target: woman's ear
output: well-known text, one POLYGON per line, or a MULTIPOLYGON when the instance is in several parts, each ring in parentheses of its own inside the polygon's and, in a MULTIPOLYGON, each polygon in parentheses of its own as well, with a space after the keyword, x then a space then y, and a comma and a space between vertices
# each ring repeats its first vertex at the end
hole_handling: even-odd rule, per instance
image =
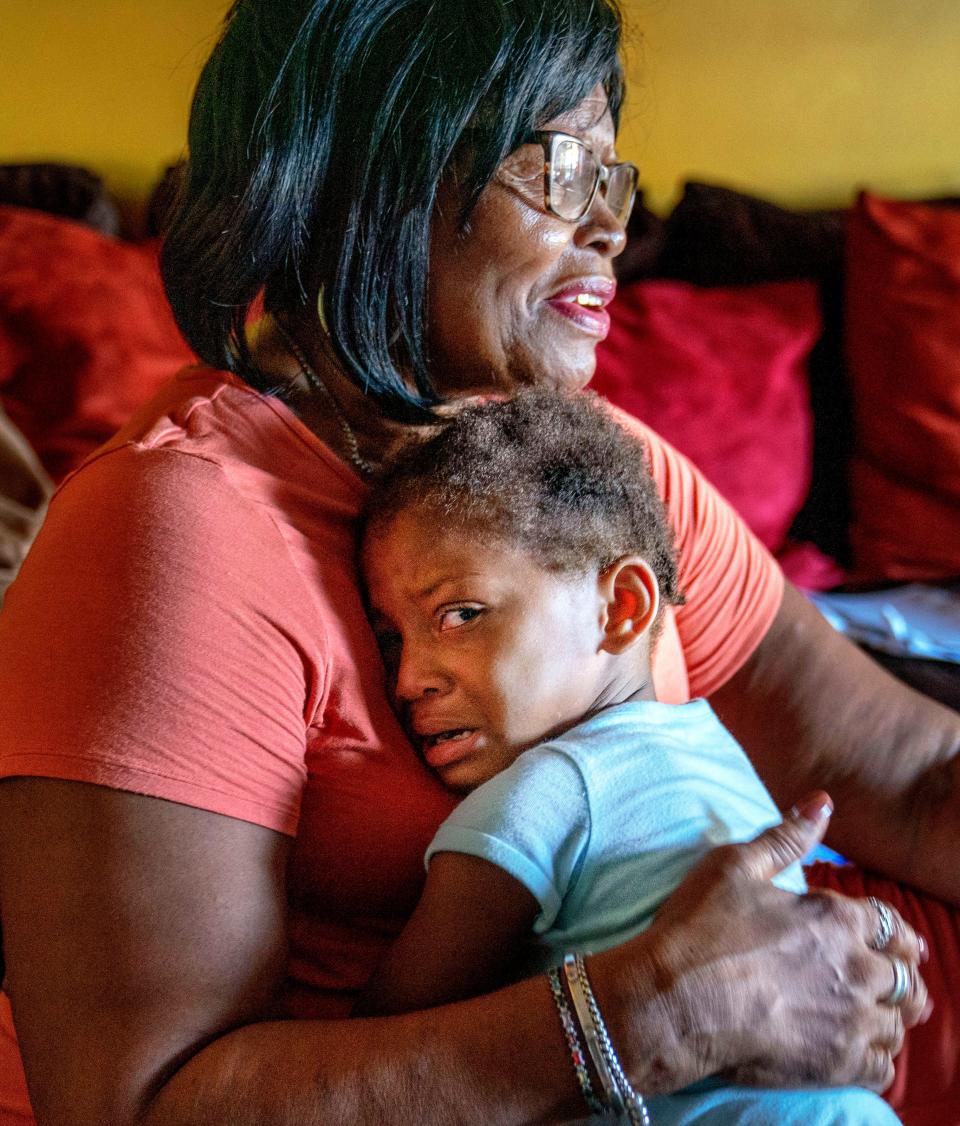
POLYGON ((617 560, 602 571, 599 577, 600 593, 604 603, 603 637, 600 648, 608 653, 617 654, 624 652, 641 638, 646 636, 658 616, 660 600, 658 579, 645 559, 638 556, 626 556, 617 560))

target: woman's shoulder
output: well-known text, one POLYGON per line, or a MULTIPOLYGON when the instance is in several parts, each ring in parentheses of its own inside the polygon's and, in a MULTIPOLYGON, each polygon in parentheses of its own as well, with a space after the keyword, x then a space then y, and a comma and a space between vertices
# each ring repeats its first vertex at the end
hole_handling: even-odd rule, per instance
POLYGON ((311 566, 309 557, 342 558, 352 566, 353 539, 366 490, 361 482, 315 437, 280 399, 260 394, 230 374, 199 366, 182 370, 108 442, 93 453, 62 482, 51 503, 48 524, 66 524, 82 538, 107 518, 118 530, 128 529, 127 542, 134 556, 143 557, 142 544, 152 543, 161 557, 171 558, 196 549, 215 566, 218 557, 242 556, 248 549, 258 557, 272 556, 275 577, 283 577, 282 555, 302 576, 311 566))
POLYGON ((196 364, 181 370, 75 473, 103 455, 123 448, 175 451, 218 466, 228 475, 244 481, 248 487, 257 479, 272 493, 270 481, 307 476, 325 489, 337 488, 361 502, 364 489, 356 477, 302 422, 279 395, 262 394, 231 373, 196 364))
POLYGON ((608 402, 607 407, 621 426, 642 442, 646 449, 648 467, 662 498, 672 512, 693 494, 711 488, 690 460, 643 421, 608 402))
POLYGON ((36 541, 8 595, 0 623, 0 691, 6 703, 0 727, 0 773, 38 774, 93 782, 189 804, 294 833, 304 774, 305 732, 324 696, 329 664, 326 601, 310 585, 263 485, 250 485, 240 455, 231 461, 204 450, 201 424, 180 417, 191 408, 178 406, 137 431, 134 426, 90 457, 57 491, 36 541), (22 749, 45 747, 43 756, 22 749))

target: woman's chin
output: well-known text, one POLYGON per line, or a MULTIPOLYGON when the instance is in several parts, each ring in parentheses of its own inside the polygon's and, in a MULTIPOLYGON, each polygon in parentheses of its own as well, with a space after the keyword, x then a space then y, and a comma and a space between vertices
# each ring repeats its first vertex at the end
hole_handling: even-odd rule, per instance
POLYGON ((435 385, 444 399, 461 405, 465 400, 495 397, 508 397, 521 388, 553 389, 566 392, 580 391, 592 380, 596 367, 596 341, 581 339, 572 342, 568 340, 559 343, 554 338, 545 346, 537 348, 531 346, 512 356, 501 357, 499 363, 492 363, 484 370, 467 371, 462 365, 452 378, 446 374, 450 367, 443 368, 444 374, 435 377, 435 385))
POLYGON ((527 387, 572 392, 582 390, 592 379, 596 369, 596 341, 579 340, 573 343, 565 341, 561 346, 545 347, 532 357, 527 357, 527 361, 522 367, 518 364, 511 374, 512 389, 527 387))
POLYGON ((564 357, 564 362, 545 367, 534 374, 527 384, 538 388, 547 388, 565 392, 573 392, 581 390, 587 386, 595 373, 596 365, 595 351, 591 349, 588 355, 580 365, 572 365, 569 357, 564 357))

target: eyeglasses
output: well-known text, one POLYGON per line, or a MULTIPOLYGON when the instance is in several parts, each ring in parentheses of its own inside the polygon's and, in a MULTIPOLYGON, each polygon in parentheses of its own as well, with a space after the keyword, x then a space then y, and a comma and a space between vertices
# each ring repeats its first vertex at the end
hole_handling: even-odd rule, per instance
POLYGON ((632 210, 638 181, 638 169, 631 163, 603 164, 581 140, 565 133, 540 131, 533 134, 533 139, 543 146, 545 156, 544 175, 545 206, 551 213, 569 222, 579 221, 593 206, 598 190, 602 188, 607 206, 621 225, 625 226, 632 210))

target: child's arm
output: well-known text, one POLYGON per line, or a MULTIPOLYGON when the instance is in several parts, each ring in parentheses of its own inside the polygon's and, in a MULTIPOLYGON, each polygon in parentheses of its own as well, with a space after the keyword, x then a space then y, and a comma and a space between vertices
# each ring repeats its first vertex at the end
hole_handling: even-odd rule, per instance
POLYGON ((356 1005, 354 1015, 386 1015, 421 1009, 478 995, 508 983, 513 962, 541 907, 526 887, 498 866, 475 856, 454 852, 437 852, 430 861, 425 888, 418 905, 356 1005))

